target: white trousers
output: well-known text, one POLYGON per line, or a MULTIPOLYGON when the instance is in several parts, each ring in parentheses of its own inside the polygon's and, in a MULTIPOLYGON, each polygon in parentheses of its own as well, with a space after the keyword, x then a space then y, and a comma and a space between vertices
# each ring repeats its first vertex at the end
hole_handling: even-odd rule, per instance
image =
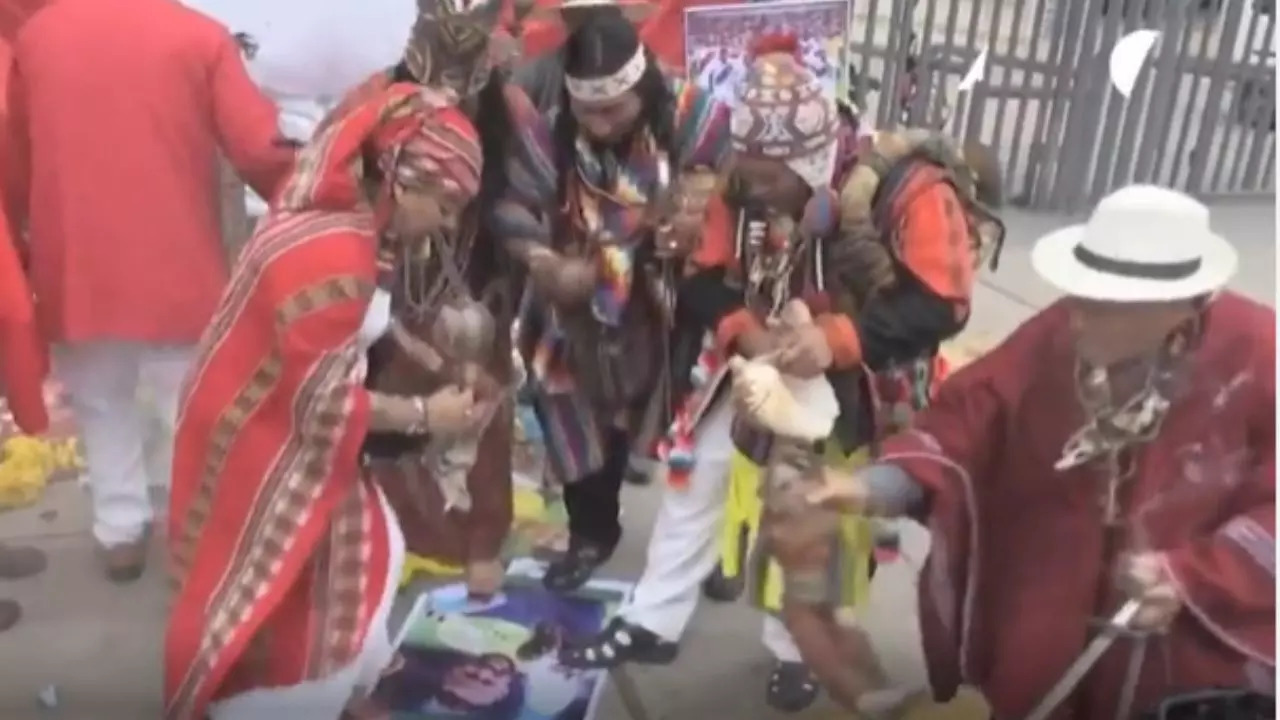
POLYGON ((55 374, 65 388, 83 443, 93 514, 93 536, 106 547, 140 540, 154 516, 149 487, 168 489, 173 440, 181 384, 194 357, 194 346, 161 346, 124 342, 71 343, 58 348, 54 357, 55 374), (138 398, 144 387, 152 410, 146 413, 138 398))
POLYGON ((389 552, 388 573, 382 598, 372 617, 370 627, 360 653, 349 665, 326 677, 280 688, 257 688, 228 698, 212 705, 209 710, 209 720, 338 720, 351 701, 357 697, 371 692, 394 657, 396 641, 389 628, 389 621, 405 559, 405 540, 397 519, 385 497, 379 489, 378 495, 386 520, 389 552))
MULTIPOLYGON (((671 642, 679 640, 692 617, 701 593, 702 584, 720 560, 720 544, 733 448, 731 433, 733 414, 731 402, 727 396, 718 401, 700 422, 694 438, 696 462, 687 486, 684 490, 666 489, 652 532, 645 570, 634 591, 632 602, 619 613, 625 621, 642 627, 671 642)), ((771 615, 764 615, 763 643, 779 661, 800 662, 800 653, 781 621, 771 615)))

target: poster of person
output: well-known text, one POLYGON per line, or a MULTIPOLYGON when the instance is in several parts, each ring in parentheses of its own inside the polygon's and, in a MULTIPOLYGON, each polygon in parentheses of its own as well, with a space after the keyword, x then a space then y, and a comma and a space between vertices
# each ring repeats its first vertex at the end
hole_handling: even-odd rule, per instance
POLYGON ((846 96, 848 68, 847 37, 852 14, 850 0, 781 0, 774 2, 752 2, 730 5, 699 6, 685 10, 686 67, 690 78, 725 102, 732 103, 746 74, 749 48, 753 39, 765 34, 786 33, 796 36, 803 61, 834 99, 846 96))
POLYGON ((595 579, 578 592, 566 596, 551 594, 542 587, 536 562, 513 562, 501 592, 487 603, 469 600, 462 582, 426 592, 417 601, 404 624, 397 658, 374 692, 363 720, 439 720, 446 717, 461 720, 593 720, 606 677, 603 671, 572 671, 559 665, 556 654, 564 638, 597 633, 630 592, 631 584, 595 579))

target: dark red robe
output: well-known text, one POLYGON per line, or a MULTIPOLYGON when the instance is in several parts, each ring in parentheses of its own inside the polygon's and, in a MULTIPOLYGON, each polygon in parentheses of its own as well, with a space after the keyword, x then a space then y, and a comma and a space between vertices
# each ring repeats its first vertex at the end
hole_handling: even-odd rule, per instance
MULTIPOLYGON (((1271 682, 1275 655, 1275 311, 1227 292, 1210 304, 1201 343, 1187 359, 1189 373, 1156 438, 1136 449, 1136 474, 1125 484, 1121 539, 1108 547, 1100 503, 1105 481, 1090 466, 1059 472, 1053 469, 1069 436, 1085 422, 1075 389, 1074 356, 1066 307, 1059 302, 1032 318, 987 356, 962 369, 943 386, 933 405, 918 416, 916 428, 885 443, 883 460, 901 466, 928 489, 933 550, 920 582, 920 610, 927 665, 935 694, 946 700, 961 683, 981 688, 999 719, 1022 718, 1059 678, 1092 637, 1090 619, 1111 616, 1124 600, 1111 580, 1120 550, 1159 551, 1185 603, 1167 637, 1152 640, 1142 667, 1134 710, 1152 709, 1166 695, 1211 687, 1256 687, 1271 682)), ((1109 720, 1115 716, 1133 642, 1124 638, 1113 645, 1054 720, 1109 720)))

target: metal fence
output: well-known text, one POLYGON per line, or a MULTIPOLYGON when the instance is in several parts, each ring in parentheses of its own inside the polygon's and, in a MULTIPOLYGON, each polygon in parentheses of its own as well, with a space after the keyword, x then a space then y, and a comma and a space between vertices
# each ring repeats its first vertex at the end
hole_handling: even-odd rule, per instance
POLYGON ((1275 194, 1275 0, 855 0, 850 59, 857 75, 852 84, 878 125, 929 125, 996 149, 1002 158, 1006 194, 1014 204, 1074 212, 1117 186, 1140 181, 1178 188, 1206 199, 1275 194), (1110 52, 1120 38, 1144 27, 1162 33, 1128 99, 1111 86, 1109 70, 1110 52), (989 56, 985 76, 970 93, 957 93, 956 86, 984 48, 989 56))

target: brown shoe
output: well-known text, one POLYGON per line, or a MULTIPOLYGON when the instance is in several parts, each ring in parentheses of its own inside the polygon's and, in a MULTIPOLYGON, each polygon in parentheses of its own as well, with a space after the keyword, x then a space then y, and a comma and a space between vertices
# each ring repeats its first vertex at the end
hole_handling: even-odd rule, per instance
POLYGON ((147 549, 146 537, 134 542, 109 546, 100 546, 100 555, 104 564, 106 574, 109 580, 115 583, 122 584, 134 582, 140 578, 145 570, 147 549))
POLYGON ((0 579, 7 580, 19 580, 35 576, 43 572, 47 567, 47 557, 43 551, 35 547, 0 544, 0 579))
POLYGON ((16 625, 20 620, 22 616, 22 609, 18 602, 10 599, 0 599, 0 632, 7 631, 16 625))

